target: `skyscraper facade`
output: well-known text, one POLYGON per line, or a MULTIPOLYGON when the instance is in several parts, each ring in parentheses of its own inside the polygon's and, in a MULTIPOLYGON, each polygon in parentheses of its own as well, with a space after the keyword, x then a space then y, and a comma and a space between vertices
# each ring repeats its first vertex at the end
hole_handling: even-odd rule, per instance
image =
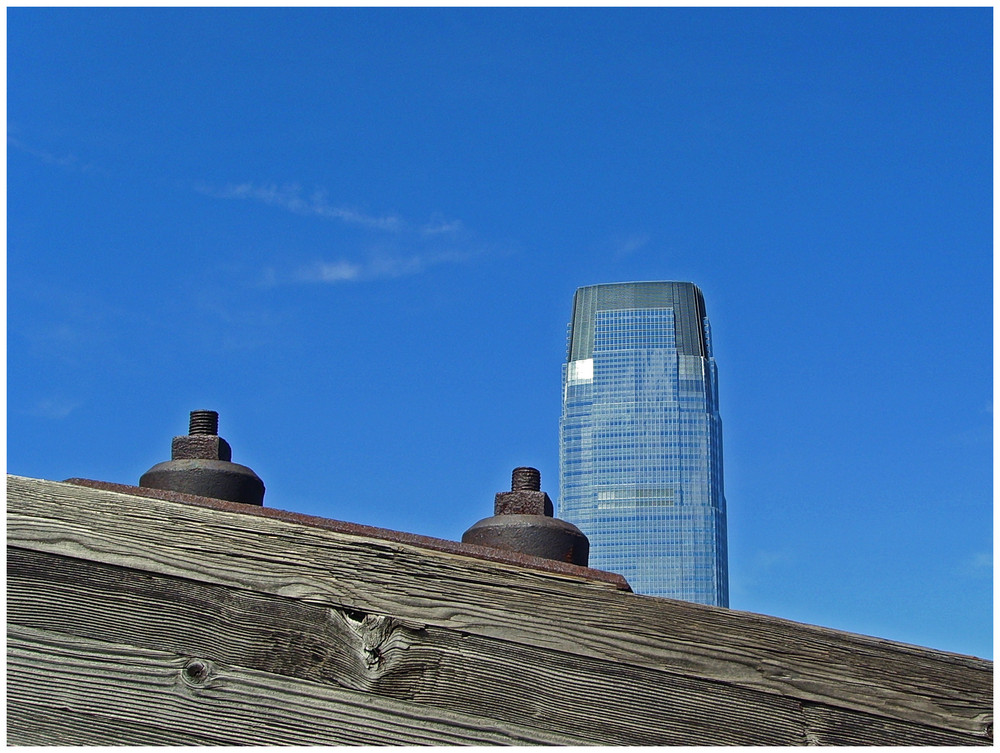
POLYGON ((723 489, 721 421, 718 408, 717 368, 712 353, 710 328, 701 291, 691 282, 632 282, 589 286, 576 290, 569 329, 567 362, 563 366, 563 399, 560 426, 560 495, 558 516, 577 525, 590 539, 590 566, 622 574, 636 592, 728 607, 726 506, 723 489))

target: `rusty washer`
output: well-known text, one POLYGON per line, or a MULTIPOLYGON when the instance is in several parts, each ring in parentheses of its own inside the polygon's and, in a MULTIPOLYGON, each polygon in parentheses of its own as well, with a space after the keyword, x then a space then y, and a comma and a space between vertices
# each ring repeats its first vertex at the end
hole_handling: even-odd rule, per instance
POLYGON ((495 515, 477 522, 462 535, 462 542, 487 546, 561 561, 583 566, 588 566, 589 540, 574 524, 553 517, 553 505, 547 493, 540 491, 540 472, 535 468, 521 467, 513 470, 511 491, 497 493, 495 499, 495 515))
POLYGON ((172 460, 156 464, 140 477, 138 486, 191 494, 253 505, 262 506, 265 489, 263 482, 250 468, 231 462, 231 445, 218 435, 218 412, 199 409, 190 413, 189 435, 174 437, 172 443, 172 460))

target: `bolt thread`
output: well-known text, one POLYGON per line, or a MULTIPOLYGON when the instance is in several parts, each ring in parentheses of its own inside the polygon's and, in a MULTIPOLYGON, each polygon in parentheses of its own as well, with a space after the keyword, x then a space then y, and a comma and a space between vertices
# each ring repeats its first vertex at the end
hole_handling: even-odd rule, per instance
POLYGON ((540 481, 540 473, 537 469, 529 467, 520 467, 514 469, 512 473, 512 483, 511 487, 512 491, 540 491, 541 486, 540 481))
POLYGON ((218 435, 218 412, 209 410, 198 410, 190 412, 189 435, 218 435))

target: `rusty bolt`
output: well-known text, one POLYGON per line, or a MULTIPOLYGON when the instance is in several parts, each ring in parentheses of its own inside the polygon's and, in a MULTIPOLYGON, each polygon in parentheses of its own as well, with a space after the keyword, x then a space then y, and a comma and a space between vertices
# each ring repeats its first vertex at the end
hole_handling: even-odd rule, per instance
POLYGON ((540 473, 537 469, 529 467, 520 467, 513 469, 511 491, 540 491, 540 473))
POLYGON ((232 455, 231 447, 227 441, 218 436, 218 425, 219 417, 217 412, 208 410, 198 410, 190 412, 189 427, 189 435, 173 437, 171 448, 171 460, 193 459, 231 461, 232 455))
POLYGON ((553 505, 548 495, 540 490, 540 472, 535 468, 521 467, 513 470, 511 491, 496 493, 493 516, 479 521, 463 534, 462 542, 483 545, 587 566, 589 554, 589 540, 574 524, 553 517, 553 505))
POLYGON ((540 490, 540 473, 537 469, 528 467, 518 467, 512 473, 511 491, 497 493, 495 497, 494 515, 522 514, 541 515, 551 517, 555 514, 552 502, 548 495, 540 490))
POLYGON ((189 425, 189 435, 218 435, 218 422, 219 416, 216 411, 206 410, 198 410, 190 412, 189 425))
POLYGON ((171 460, 155 465, 140 478, 139 486, 192 494, 254 505, 262 505, 265 489, 263 482, 250 468, 231 462, 232 452, 229 443, 218 435, 218 412, 198 409, 190 413, 189 435, 173 437, 171 448, 171 460))

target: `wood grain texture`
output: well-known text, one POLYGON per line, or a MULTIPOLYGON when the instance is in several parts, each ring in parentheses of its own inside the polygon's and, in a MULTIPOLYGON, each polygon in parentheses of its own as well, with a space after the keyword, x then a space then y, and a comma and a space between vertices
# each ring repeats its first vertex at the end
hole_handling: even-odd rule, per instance
POLYGON ((85 638, 208 658, 212 661, 295 677, 469 714, 503 724, 512 723, 562 735, 576 744, 637 745, 706 744, 783 745, 803 743, 807 739, 799 702, 727 685, 458 633, 442 628, 410 629, 387 616, 348 612, 300 602, 24 550, 10 549, 8 553, 8 623, 44 630, 66 631, 85 638))
POLYGON ((179 729, 175 722, 168 728, 158 727, 153 720, 145 719, 140 722, 134 722, 111 715, 105 710, 100 714, 83 713, 64 706, 38 705, 17 698, 13 704, 7 704, 7 745, 26 746, 102 746, 165 745, 222 746, 229 744, 227 740, 206 734, 198 733, 186 728, 179 729))
POLYGON ((803 712, 809 745, 838 746, 971 746, 990 744, 990 741, 977 736, 966 735, 919 725, 909 724, 861 713, 821 705, 804 704, 803 712))
POLYGON ((495 565, 484 561, 277 521, 49 482, 8 477, 8 542, 14 546, 309 603, 333 609, 389 616, 412 631, 440 629, 477 639, 493 639, 525 647, 724 685, 980 737, 992 720, 992 662, 745 613, 631 594, 569 576, 495 565))
POLYGON ((104 723, 125 722, 139 737, 130 737, 129 744, 197 744, 205 737, 225 740, 229 745, 397 745, 490 745, 567 744, 560 736, 527 731, 522 734, 514 724, 496 727, 481 719, 271 674, 156 650, 94 641, 52 632, 8 626, 8 719, 16 730, 27 726, 18 709, 48 707, 55 716, 65 709, 74 715, 100 719, 104 723))

